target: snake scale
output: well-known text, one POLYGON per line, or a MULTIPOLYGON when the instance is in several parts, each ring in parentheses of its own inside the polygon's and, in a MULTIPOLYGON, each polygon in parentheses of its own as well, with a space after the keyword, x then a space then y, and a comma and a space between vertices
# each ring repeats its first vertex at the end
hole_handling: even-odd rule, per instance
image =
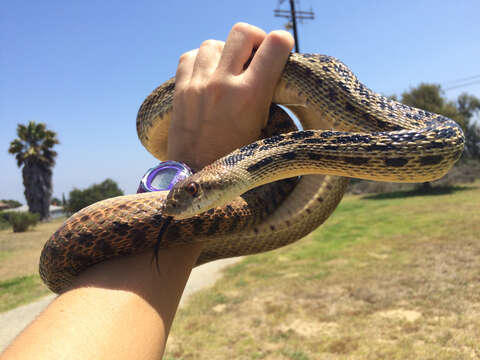
MULTIPOLYGON (((412 182, 431 181, 445 175, 462 153, 464 145, 463 131, 453 120, 391 100, 372 91, 362 84, 342 62, 330 56, 292 53, 274 92, 273 102, 287 106, 299 117, 303 130, 284 133, 267 133, 268 137, 238 149, 177 184, 169 193, 161 192, 122 196, 101 201, 83 209, 66 220, 45 244, 40 260, 40 276, 53 292, 64 292, 75 276, 89 266, 109 258, 193 242, 203 242, 204 246, 197 265, 220 258, 262 252, 292 243, 312 231, 328 218, 343 196, 350 177, 383 181, 412 182)), ((158 159, 165 160, 167 139, 175 82, 171 79, 153 91, 145 100, 138 112, 137 131, 142 144, 158 159)), ((285 127, 281 116, 271 122, 275 128, 285 127)))

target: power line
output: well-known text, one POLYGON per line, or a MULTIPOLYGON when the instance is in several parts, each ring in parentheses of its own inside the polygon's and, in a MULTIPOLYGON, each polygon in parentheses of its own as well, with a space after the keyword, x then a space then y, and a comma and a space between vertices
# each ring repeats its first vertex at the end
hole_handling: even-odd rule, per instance
MULTIPOLYGON (((305 11, 295 10, 295 0, 289 0, 290 6, 290 11, 286 10, 282 10, 278 8, 274 10, 274 17, 282 17, 290 19, 289 23, 287 23, 286 28, 289 29, 293 29, 293 31, 295 42, 295 50, 297 53, 300 52, 299 48, 299 44, 297 32, 297 18, 303 23, 303 19, 314 19, 314 14, 311 10, 309 11, 305 11)), ((284 0, 279 0, 278 6, 284 2, 284 0)))
POLYGON ((466 83, 453 86, 443 89, 445 91, 451 90, 459 88, 473 85, 478 84, 480 84, 480 79, 478 80, 466 83))
POLYGON ((467 77, 458 79, 445 82, 441 84, 439 83, 434 83, 440 85, 442 91, 447 91, 460 88, 478 84, 480 84, 480 75, 475 75, 467 77), (473 81, 468 81, 471 80, 473 81))
POLYGON ((475 75, 467 77, 466 77, 454 80, 448 81, 442 84, 442 89, 445 91, 451 90, 463 87, 474 85, 480 83, 480 75, 475 75))
POLYGON ((456 83, 461 82, 467 81, 475 79, 480 79, 480 75, 475 75, 473 76, 472 76, 455 80, 449 81, 444 83, 444 85, 452 85, 456 83))

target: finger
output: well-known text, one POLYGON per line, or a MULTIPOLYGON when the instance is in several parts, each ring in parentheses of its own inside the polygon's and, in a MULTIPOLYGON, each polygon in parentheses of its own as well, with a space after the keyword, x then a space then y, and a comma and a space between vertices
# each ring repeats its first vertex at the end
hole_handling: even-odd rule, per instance
POLYGON ((266 91, 268 93, 272 92, 277 83, 280 76, 285 66, 286 62, 293 47, 294 43, 293 37, 287 31, 278 30, 270 33, 261 44, 257 51, 244 75, 247 80, 262 87, 262 91, 266 91))
POLYGON ((201 81, 208 80, 217 67, 221 56, 222 51, 224 47, 224 42, 216 40, 208 40, 203 42, 199 49, 196 57, 192 75, 191 80, 194 81, 201 81))
POLYGON ((251 55, 253 50, 259 47, 267 34, 262 29, 245 23, 237 23, 230 32, 228 37, 218 66, 219 70, 232 74, 237 75, 243 72, 245 63, 246 63, 251 55))
POLYGON ((198 49, 194 49, 185 53, 180 56, 175 77, 175 85, 177 89, 180 88, 190 81, 193 71, 195 60, 197 56, 198 49))

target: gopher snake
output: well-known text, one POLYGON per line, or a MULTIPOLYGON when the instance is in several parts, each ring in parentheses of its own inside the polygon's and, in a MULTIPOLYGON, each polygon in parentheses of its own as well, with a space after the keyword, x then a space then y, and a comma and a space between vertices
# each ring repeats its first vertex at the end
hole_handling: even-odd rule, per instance
MULTIPOLYGON (((341 199, 347 186, 347 177, 404 182, 421 182, 434 180, 444 175, 462 154, 464 143, 463 131, 453 120, 399 103, 373 92, 360 83, 348 68, 336 59, 325 55, 291 54, 274 94, 273 103, 284 104, 297 114, 304 129, 286 134, 278 134, 245 146, 222 158, 175 186, 168 195, 160 192, 124 196, 105 200, 87 207, 70 217, 45 245, 40 258, 40 274, 45 283, 55 292, 65 291, 74 276, 89 266, 109 258, 196 241, 206 243, 197 264, 224 257, 255 253, 276 248, 295 241, 313 230, 329 216, 341 199), (304 174, 300 180, 285 180, 244 193, 249 189, 277 180, 304 174)), ((151 153, 161 160, 165 159, 168 130, 175 80, 171 79, 150 94, 140 108, 137 119, 137 129, 140 140, 151 153)))

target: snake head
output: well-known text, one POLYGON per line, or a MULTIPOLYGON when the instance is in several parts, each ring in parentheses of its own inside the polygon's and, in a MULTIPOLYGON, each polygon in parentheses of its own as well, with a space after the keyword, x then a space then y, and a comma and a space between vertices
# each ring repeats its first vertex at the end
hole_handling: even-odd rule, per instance
POLYGON ((212 208, 223 204, 221 197, 222 192, 220 188, 219 180, 217 175, 209 174, 204 172, 200 172, 189 177, 175 184, 168 194, 163 208, 162 215, 171 216, 176 219, 184 219, 189 218, 206 211, 212 208))

